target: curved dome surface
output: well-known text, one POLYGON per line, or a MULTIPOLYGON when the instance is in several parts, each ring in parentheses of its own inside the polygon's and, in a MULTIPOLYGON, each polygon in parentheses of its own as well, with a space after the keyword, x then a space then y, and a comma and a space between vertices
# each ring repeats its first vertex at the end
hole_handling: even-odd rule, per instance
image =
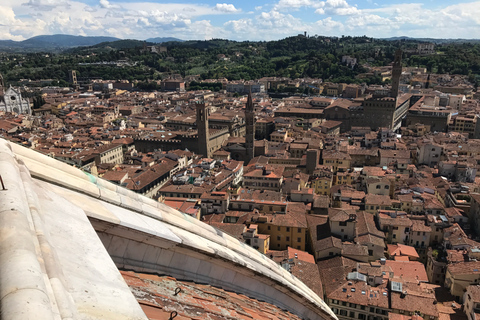
POLYGON ((207 284, 273 304, 305 319, 338 319, 323 300, 299 280, 261 253, 219 230, 153 200, 91 175, 40 153, 0 139, 0 171, 6 190, 0 190, 0 264, 2 319, 106 319, 146 319, 145 315, 120 274, 119 269, 170 276, 183 280, 207 284))

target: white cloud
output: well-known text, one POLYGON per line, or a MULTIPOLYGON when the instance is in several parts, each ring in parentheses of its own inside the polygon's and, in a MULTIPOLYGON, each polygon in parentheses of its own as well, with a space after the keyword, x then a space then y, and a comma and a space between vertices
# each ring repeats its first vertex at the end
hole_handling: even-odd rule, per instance
POLYGON ((314 12, 318 14, 341 15, 339 16, 357 14, 361 11, 355 6, 350 6, 346 0, 327 0, 322 2, 321 6, 314 12))
POLYGON ((55 8, 61 7, 65 7, 69 8, 70 4, 65 0, 29 0, 29 2, 25 3, 24 4, 24 5, 35 9, 36 10, 49 11, 55 8))
POLYGON ((20 40, 41 34, 64 33, 90 35, 112 35, 122 38, 135 38, 140 39, 160 35, 167 35, 185 39, 207 39, 213 37, 247 40, 261 40, 276 39, 297 34, 306 31, 310 34, 329 35, 364 35, 382 37, 405 35, 414 37, 473 38, 480 34, 480 1, 432 7, 430 3, 423 4, 419 2, 413 3, 375 5, 374 0, 364 2, 365 7, 355 6, 352 0, 279 0, 272 4, 265 2, 258 2, 254 12, 244 11, 229 3, 217 3, 213 5, 198 3, 158 3, 151 0, 130 1, 108 0, 81 0, 0 0, 0 39, 13 39, 20 40), (216 17, 242 13, 236 20, 217 22, 216 17), (311 16, 306 11, 317 13, 318 21, 307 21, 311 16))
POLYGON ((101 8, 110 9, 119 9, 120 7, 119 5, 115 5, 111 4, 108 0, 100 0, 99 3, 101 8))
POLYGON ((242 11, 238 9, 232 4, 222 3, 217 3, 215 7, 215 10, 226 13, 234 13, 242 11))
POLYGON ((324 1, 312 0, 281 0, 274 6, 274 10, 282 10, 297 9, 303 7, 307 7, 318 8, 323 6, 324 5, 324 1))

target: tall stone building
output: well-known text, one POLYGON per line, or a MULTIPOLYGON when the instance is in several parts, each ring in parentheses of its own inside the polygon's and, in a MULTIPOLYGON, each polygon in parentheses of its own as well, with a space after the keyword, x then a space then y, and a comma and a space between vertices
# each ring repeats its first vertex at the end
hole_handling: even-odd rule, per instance
POLYGON ((391 92, 391 97, 395 98, 395 100, 398 96, 399 92, 400 79, 402 72, 402 67, 401 63, 402 57, 402 51, 401 49, 397 49, 395 53, 395 54, 392 71, 391 92))
POLYGON ((210 145, 210 140, 208 118, 210 113, 210 109, 206 106, 204 102, 196 102, 196 119, 198 134, 198 151, 203 157, 210 158, 212 153, 212 149, 210 145))
POLYGON ((250 91, 247 100, 245 112, 246 130, 245 138, 246 158, 246 163, 247 163, 254 158, 254 150, 255 128, 255 111, 251 94, 250 91))
POLYGON ((399 87, 402 70, 401 62, 402 52, 399 48, 395 53, 392 71, 392 86, 390 94, 390 97, 373 97, 369 99, 365 99, 363 106, 364 108, 364 125, 376 130, 382 127, 394 130, 400 128, 402 120, 406 115, 409 106, 410 96, 405 95, 399 96, 399 87))

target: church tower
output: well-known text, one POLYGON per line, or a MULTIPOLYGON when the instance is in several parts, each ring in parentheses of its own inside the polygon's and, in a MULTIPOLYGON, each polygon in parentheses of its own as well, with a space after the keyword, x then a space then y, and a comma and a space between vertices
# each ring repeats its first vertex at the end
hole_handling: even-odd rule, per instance
POLYGON ((245 158, 247 165, 254 157, 254 151, 255 129, 255 111, 252 96, 250 90, 247 100, 245 111, 246 132, 245 137, 246 159, 245 158))
POLYGON ((2 75, 0 73, 0 96, 1 98, 4 94, 4 80, 2 75))
POLYGON ((203 157, 207 158, 211 158, 211 151, 208 119, 210 113, 210 109, 205 105, 204 101, 197 101, 196 104, 196 121, 198 134, 198 153, 202 155, 203 157))
POLYGON ((399 89, 400 79, 402 72, 402 67, 401 63, 402 57, 402 51, 401 49, 397 49, 395 53, 395 56, 393 64, 392 73, 392 79, 391 86, 392 84, 391 93, 391 97, 396 98, 398 97, 399 89))

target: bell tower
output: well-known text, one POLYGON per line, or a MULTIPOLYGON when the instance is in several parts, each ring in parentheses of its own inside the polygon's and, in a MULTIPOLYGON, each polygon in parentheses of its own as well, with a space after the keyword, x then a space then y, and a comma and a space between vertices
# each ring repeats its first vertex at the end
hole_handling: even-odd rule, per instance
POLYGON ((0 96, 3 96, 5 91, 4 90, 4 80, 2 75, 0 73, 0 96))
POLYGON ((393 64, 392 73, 392 79, 391 86, 392 84, 391 93, 391 97, 395 98, 395 100, 398 96, 399 90, 400 79, 402 72, 402 67, 401 63, 402 57, 402 51, 401 49, 397 49, 395 53, 395 56, 393 64))
POLYGON ((255 129, 255 111, 252 96, 250 91, 248 95, 245 111, 246 132, 245 137, 246 159, 245 158, 247 165, 254 157, 254 151, 255 129))
POLYGON ((209 127, 208 118, 210 114, 210 109, 205 105, 204 101, 196 101, 196 122, 198 134, 198 151, 203 157, 207 158, 211 158, 211 149, 209 135, 209 127))

